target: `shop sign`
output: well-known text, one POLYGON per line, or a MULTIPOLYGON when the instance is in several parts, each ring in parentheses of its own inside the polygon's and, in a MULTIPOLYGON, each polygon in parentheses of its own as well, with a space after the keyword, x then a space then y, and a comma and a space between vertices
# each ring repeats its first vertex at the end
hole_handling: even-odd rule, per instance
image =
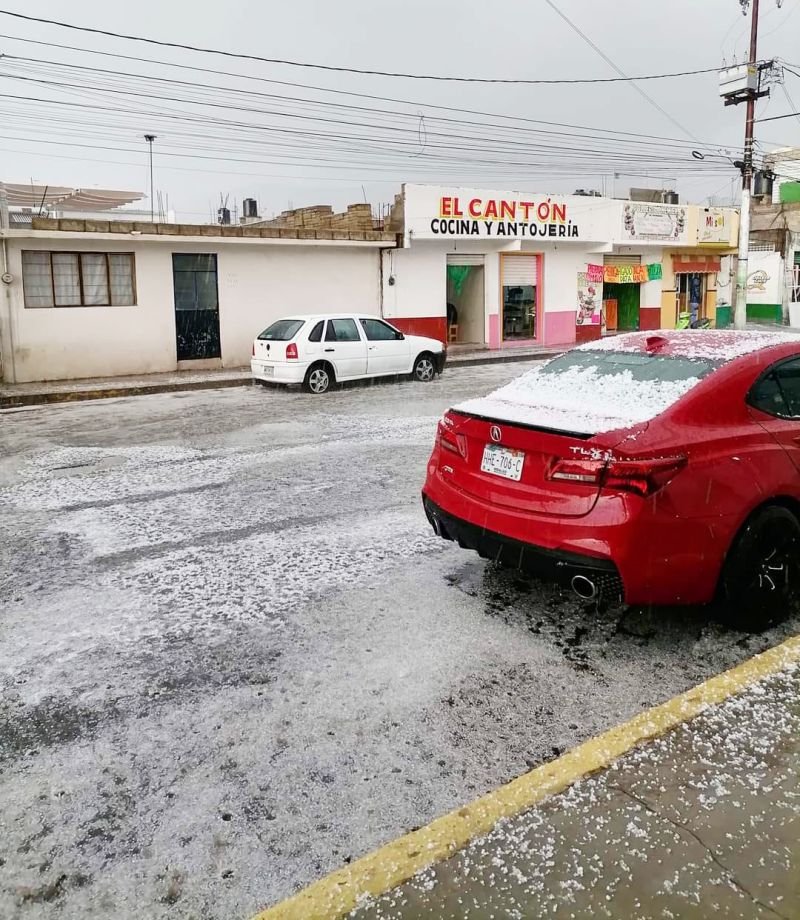
POLYGON ((714 208, 708 208, 699 210, 698 242, 702 245, 715 244, 730 244, 731 236, 731 213, 728 209, 714 208))
POLYGON ((688 242, 687 223, 687 213, 684 207, 668 205, 628 202, 623 206, 623 238, 627 240, 688 242))
POLYGON ((496 241, 502 244, 513 240, 557 243, 582 240, 605 241, 611 240, 619 223, 620 202, 581 196, 560 196, 406 184, 404 188, 404 219, 406 234, 409 239, 443 240, 472 239, 478 242, 496 241))
POLYGON ((438 215, 431 220, 430 227, 431 233, 437 236, 464 235, 468 236, 525 238, 544 237, 559 239, 573 239, 579 236, 578 225, 569 217, 567 203, 550 198, 526 199, 467 197, 456 195, 439 197, 438 215))

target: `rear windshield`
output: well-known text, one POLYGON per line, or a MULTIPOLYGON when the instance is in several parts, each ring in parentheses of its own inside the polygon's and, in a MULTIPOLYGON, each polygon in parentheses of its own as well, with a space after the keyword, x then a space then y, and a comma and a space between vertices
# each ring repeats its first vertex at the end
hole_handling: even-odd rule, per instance
POLYGON ((556 374, 572 369, 593 368, 598 376, 605 376, 628 372, 635 381, 685 381, 702 378, 721 366, 722 362, 703 359, 605 351, 587 349, 569 352, 552 360, 541 368, 542 374, 556 374))
POLYGON ((258 340, 283 341, 291 341, 304 324, 304 320, 278 320, 258 335, 258 340))

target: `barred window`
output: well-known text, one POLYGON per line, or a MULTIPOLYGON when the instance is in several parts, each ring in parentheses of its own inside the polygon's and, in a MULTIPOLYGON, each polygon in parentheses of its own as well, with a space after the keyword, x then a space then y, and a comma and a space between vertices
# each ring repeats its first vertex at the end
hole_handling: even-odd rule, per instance
POLYGON ((24 303, 27 308, 92 306, 130 306, 136 303, 134 254, 128 253, 22 251, 24 303))

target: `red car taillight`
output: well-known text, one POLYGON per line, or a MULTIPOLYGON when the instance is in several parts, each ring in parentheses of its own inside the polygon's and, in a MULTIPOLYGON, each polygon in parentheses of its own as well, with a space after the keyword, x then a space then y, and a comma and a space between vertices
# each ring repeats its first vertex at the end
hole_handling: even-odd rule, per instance
POLYGON ((286 348, 286 360, 297 360, 299 356, 298 355, 298 349, 296 343, 289 343, 286 348))
POLYGON ((632 460, 611 459, 607 461, 599 460, 558 459, 553 462, 547 474, 547 479, 586 483, 616 491, 623 491, 647 497, 665 486, 685 465, 687 461, 683 455, 674 457, 632 460))
POLYGON ((467 450, 466 437, 461 434, 456 434, 450 430, 440 421, 437 428, 436 442, 442 449, 447 450, 460 456, 465 459, 467 455, 467 450))

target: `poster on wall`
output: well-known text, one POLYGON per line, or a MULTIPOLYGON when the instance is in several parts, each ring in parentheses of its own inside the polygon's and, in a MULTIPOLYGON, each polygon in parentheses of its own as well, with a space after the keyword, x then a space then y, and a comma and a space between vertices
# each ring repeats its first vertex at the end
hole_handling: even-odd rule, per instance
POLYGON ((578 300, 576 320, 576 325, 601 324, 602 289, 602 284, 592 280, 589 272, 579 272, 577 276, 577 284, 578 300))
POLYGON ((686 209, 680 206, 627 202, 623 208, 623 238, 633 240, 675 242, 688 242, 687 215, 686 209))

